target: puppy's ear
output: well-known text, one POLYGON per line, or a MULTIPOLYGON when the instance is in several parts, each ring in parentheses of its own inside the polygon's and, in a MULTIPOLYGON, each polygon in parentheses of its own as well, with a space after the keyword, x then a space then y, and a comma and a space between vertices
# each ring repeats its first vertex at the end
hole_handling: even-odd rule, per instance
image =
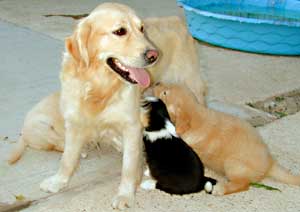
POLYGON ((87 67, 89 66, 89 61, 88 42, 91 32, 91 26, 87 21, 83 21, 78 24, 78 25, 77 29, 72 36, 68 37, 65 41, 66 49, 79 64, 84 66, 87 67))
POLYGON ((177 108, 175 114, 175 123, 176 131, 178 135, 181 135, 187 131, 191 126, 190 124, 191 118, 188 112, 189 111, 185 111, 180 108, 177 108))

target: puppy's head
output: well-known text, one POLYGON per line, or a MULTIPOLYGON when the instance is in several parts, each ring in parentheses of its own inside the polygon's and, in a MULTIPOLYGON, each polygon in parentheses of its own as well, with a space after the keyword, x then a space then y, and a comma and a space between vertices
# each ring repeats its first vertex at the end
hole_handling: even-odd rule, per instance
POLYGON ((172 118, 172 115, 175 115, 176 111, 176 107, 177 108, 183 104, 184 104, 184 102, 183 98, 185 98, 184 91, 180 89, 180 87, 176 85, 170 84, 166 84, 158 83, 160 84, 156 84, 153 88, 152 91, 155 97, 160 98, 167 106, 169 112, 170 112, 172 118))
POLYGON ((143 117, 142 122, 144 127, 146 131, 158 131, 164 129, 166 126, 166 122, 170 122, 170 118, 165 103, 164 105, 163 101, 155 97, 149 96, 151 97, 145 97, 143 101, 142 102, 142 111, 143 117))
POLYGON ((78 64, 80 67, 87 68, 92 66, 97 67, 101 66, 115 73, 121 79, 127 82, 142 85, 140 86, 147 87, 150 83, 150 77, 144 68, 154 64, 158 58, 158 53, 154 46, 146 38, 144 33, 145 29, 142 20, 136 15, 134 11, 125 5, 114 3, 106 3, 102 4, 92 11, 90 15, 80 21, 77 26, 73 35, 66 39, 66 47, 67 51, 78 64))
POLYGON ((176 131, 180 134, 186 131, 190 126, 190 121, 195 111, 194 111, 197 106, 197 101, 191 92, 186 88, 182 85, 168 84, 170 85, 162 84, 156 84, 153 89, 154 96, 161 99, 166 104, 171 117, 171 119, 176 126, 176 131))

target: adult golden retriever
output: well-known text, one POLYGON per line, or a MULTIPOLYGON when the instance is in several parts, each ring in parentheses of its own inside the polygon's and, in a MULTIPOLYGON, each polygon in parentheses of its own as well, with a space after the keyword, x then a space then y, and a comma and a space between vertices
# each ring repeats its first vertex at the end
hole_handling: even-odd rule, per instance
POLYGON ((139 119, 140 86, 144 88, 158 81, 180 84, 189 88, 200 102, 204 104, 205 85, 201 80, 194 41, 188 33, 182 21, 178 17, 156 18, 148 19, 143 22, 131 9, 124 5, 113 3, 106 3, 98 6, 90 15, 79 22, 72 36, 66 39, 66 51, 63 58, 61 77, 61 91, 50 95, 37 104, 26 116, 20 139, 8 162, 13 163, 18 160, 28 145, 37 149, 64 151, 58 173, 42 182, 40 188, 48 192, 56 192, 67 186, 77 164, 82 147, 89 141, 109 140, 116 145, 118 149, 123 150, 123 165, 122 176, 118 194, 113 203, 113 207, 121 209, 131 205, 134 199, 134 194, 141 175, 141 156, 142 152, 141 125, 139 119), (149 67, 158 59, 158 53, 147 37, 151 38, 152 42, 159 47, 159 59, 154 67, 149 67), (150 75, 146 72, 144 68, 148 68, 150 75))

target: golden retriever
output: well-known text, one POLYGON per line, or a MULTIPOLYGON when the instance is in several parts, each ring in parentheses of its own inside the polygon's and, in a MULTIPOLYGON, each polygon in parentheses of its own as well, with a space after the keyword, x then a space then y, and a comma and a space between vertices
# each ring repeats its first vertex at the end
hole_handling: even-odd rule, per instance
POLYGON ((124 5, 113 3, 106 3, 97 7, 90 15, 79 22, 72 36, 66 39, 66 51, 63 59, 61 77, 61 91, 50 95, 37 104, 27 115, 25 119, 20 139, 9 160, 11 164, 19 159, 27 146, 43 150, 51 150, 64 151, 58 173, 42 182, 41 189, 50 192, 56 192, 63 188, 67 185, 79 159, 79 155, 83 146, 89 141, 110 140, 119 150, 123 150, 123 164, 122 177, 118 195, 112 205, 116 208, 125 208, 133 203, 135 189, 140 177, 140 167, 142 150, 141 127, 139 120, 139 111, 140 89, 136 82, 144 90, 148 85, 159 81, 177 83, 188 87, 194 94, 200 103, 204 105, 205 85, 201 79, 194 41, 187 31, 183 21, 177 17, 155 18, 145 20, 144 24, 131 9, 124 5), (155 48, 149 40, 149 36, 154 44, 159 47, 159 60, 155 66, 149 67, 157 60, 158 54, 155 48), (145 72, 143 68, 148 68, 151 77, 145 72), (181 73, 186 63, 185 72, 181 73), (198 82, 194 83, 195 78, 198 82))
POLYGON ((158 53, 155 48, 144 35, 144 28, 142 20, 136 16, 135 12, 126 6, 118 4, 108 3, 99 6, 87 17, 79 22, 72 36, 66 39, 66 51, 63 59, 61 76, 61 93, 52 95, 41 102, 27 116, 19 145, 20 149, 28 142, 38 148, 64 150, 61 161, 60 167, 57 174, 43 181, 40 186, 45 192, 57 192, 68 184, 78 162, 83 145, 92 140, 98 140, 107 137, 122 143, 123 161, 122 176, 118 194, 113 203, 113 207, 121 209, 131 205, 134 199, 134 195, 141 176, 142 164, 141 124, 139 118, 140 87, 147 87, 150 83, 150 76, 144 68, 153 64, 158 59, 158 53), (62 144, 65 139, 64 149, 62 144))
MULTIPOLYGON (((176 83, 187 87, 194 95, 201 104, 205 105, 206 85, 201 78, 197 53, 194 40, 188 33, 183 21, 179 17, 173 16, 172 17, 150 18, 144 20, 144 26, 147 36, 155 45, 158 48, 160 56, 155 66, 147 68, 151 78, 151 85, 158 82, 169 83, 176 83)), ((60 91, 46 97, 33 108, 27 115, 25 119, 19 144, 11 156, 8 162, 13 163, 19 159, 24 151, 26 146, 30 146, 37 149, 63 151, 64 145, 64 127, 63 118, 59 107, 60 91)))
POLYGON ((213 194, 218 195, 228 194, 241 191, 248 190, 250 182, 257 182, 268 176, 285 183, 297 185, 300 185, 300 176, 294 176, 276 162, 272 157, 267 146, 263 142, 261 137, 255 129, 248 123, 236 117, 219 112, 200 106, 190 91, 181 86, 175 85, 166 85, 160 84, 154 87, 154 95, 162 99, 166 104, 172 120, 175 124, 177 133, 190 145, 199 156, 205 165, 213 170, 225 175, 229 181, 224 184, 218 183, 214 189, 213 194))

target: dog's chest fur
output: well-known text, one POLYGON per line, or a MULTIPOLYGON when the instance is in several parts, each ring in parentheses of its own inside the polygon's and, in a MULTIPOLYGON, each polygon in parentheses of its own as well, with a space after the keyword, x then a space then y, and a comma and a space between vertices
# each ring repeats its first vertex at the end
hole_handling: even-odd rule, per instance
POLYGON ((103 137, 107 131, 111 136, 113 131, 118 137, 127 125, 139 121, 139 99, 140 95, 138 87, 133 85, 123 85, 112 93, 112 95, 103 107, 103 109, 98 113, 90 113, 89 108, 85 107, 86 104, 81 103, 84 101, 89 101, 93 98, 89 93, 92 88, 90 82, 83 82, 74 78, 73 78, 63 81, 60 103, 61 110, 65 121, 71 122, 79 127, 94 129, 94 137, 103 137))

